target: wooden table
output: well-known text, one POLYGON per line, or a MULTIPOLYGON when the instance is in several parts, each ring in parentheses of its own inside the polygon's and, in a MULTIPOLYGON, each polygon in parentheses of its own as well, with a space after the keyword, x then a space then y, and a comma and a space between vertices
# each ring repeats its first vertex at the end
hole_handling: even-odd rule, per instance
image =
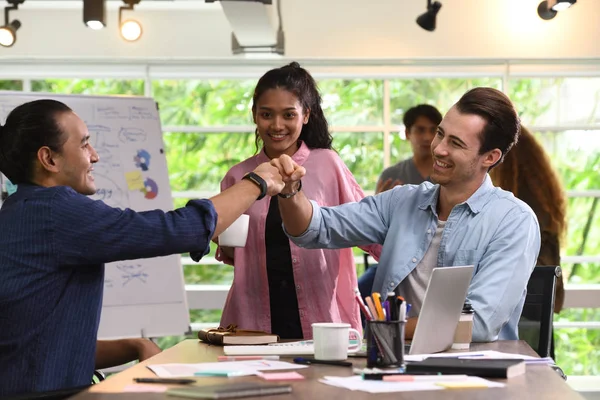
MULTIPOLYGON (((351 368, 314 365, 309 368, 298 370, 307 380, 290 382, 294 391, 290 394, 266 397, 271 400, 314 399, 325 399, 332 400, 341 398, 351 400, 376 398, 381 399, 434 400, 442 399, 451 400, 463 400, 530 399, 560 400, 583 399, 578 393, 571 389, 559 375, 546 365, 528 365, 526 374, 506 380, 507 386, 502 388, 473 389, 406 392, 400 392, 385 394, 375 394, 338 388, 318 382, 324 375, 344 376, 353 374, 351 368)), ((146 366, 150 364, 216 362, 217 356, 223 354, 221 347, 207 345, 195 340, 185 340, 155 356, 120 373, 110 377, 106 380, 77 395, 73 399, 89 400, 164 399, 175 400, 179 398, 159 393, 120 393, 124 387, 134 383, 132 379, 136 377, 151 377, 155 376, 146 366)), ((495 343, 475 344, 471 346, 471 351, 492 350, 529 355, 536 355, 524 341, 500 341, 495 343)), ((256 377, 239 377, 237 378, 197 378, 204 385, 248 380, 263 381, 256 377)), ((365 358, 350 358, 355 367, 364 367, 366 362, 365 358)), ((282 360, 291 361, 283 356, 282 360)))

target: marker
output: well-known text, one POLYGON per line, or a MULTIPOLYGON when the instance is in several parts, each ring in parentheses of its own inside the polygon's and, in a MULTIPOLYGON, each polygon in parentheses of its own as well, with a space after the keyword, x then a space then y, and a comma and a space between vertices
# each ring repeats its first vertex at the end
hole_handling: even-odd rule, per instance
POLYGON ((372 298, 375 308, 377 312, 378 320, 382 321, 386 320, 385 319, 383 312, 381 300, 381 295, 377 292, 373 292, 372 294, 372 298))
POLYGON ((275 355, 253 356, 247 355, 249 356, 218 356, 217 361, 221 362, 228 361, 238 361, 259 360, 279 360, 281 356, 275 355))
POLYGON ((354 365, 350 362, 345 361, 323 360, 319 360, 312 358, 308 358, 299 357, 292 359, 295 363, 308 365, 313 364, 333 365, 338 366, 351 367, 354 365))
POLYGON ((398 319, 398 301, 396 297, 394 292, 388 292, 387 297, 387 301, 389 305, 389 309, 390 311, 389 316, 389 320, 393 321, 397 321, 398 319))
POLYGON ((147 377, 149 378, 134 378, 133 380, 138 383, 149 383, 172 384, 189 384, 194 383, 197 381, 193 379, 171 378, 153 378, 147 377))

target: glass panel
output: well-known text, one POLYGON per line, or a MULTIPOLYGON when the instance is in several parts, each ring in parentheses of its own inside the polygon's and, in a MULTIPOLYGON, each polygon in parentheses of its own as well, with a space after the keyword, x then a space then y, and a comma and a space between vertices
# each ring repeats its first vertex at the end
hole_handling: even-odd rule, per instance
MULTIPOLYGON (((568 328, 555 329, 556 349, 556 362, 563 370, 568 375, 600 375, 600 345, 600 329, 568 328)), ((555 321, 600 321, 600 309, 596 308, 594 309, 578 309, 564 310, 557 317, 555 314, 555 321)))
POLYGON ((600 125, 600 77, 583 78, 544 78, 510 79, 509 84, 509 95, 517 107, 523 122, 529 125, 541 125, 545 126, 560 125, 600 125))
POLYGON ((62 94, 110 95, 144 95, 144 80, 139 79, 135 80, 99 79, 48 79, 44 80, 31 80, 32 91, 37 92, 42 92, 62 94))
POLYGON ((405 111, 414 106, 420 104, 430 104, 436 107, 444 115, 452 105, 456 103, 461 96, 468 90, 475 87, 486 86, 493 87, 500 90, 502 86, 502 79, 494 77, 492 78, 433 78, 390 80, 391 114, 391 124, 403 125, 402 119, 405 111))
POLYGON ((152 95, 159 104, 162 123, 166 126, 180 126, 185 125, 192 126, 253 125, 251 110, 252 96, 257 80, 159 80, 152 83, 152 95))
POLYGON ((357 133, 359 132, 345 133, 337 132, 333 134, 333 146, 349 169, 353 174, 356 180, 363 190, 375 191, 377 180, 383 168, 383 133, 357 133))
POLYGON ((383 81, 379 80, 354 79, 352 80, 333 80, 326 79, 318 82, 323 102, 322 102, 324 113, 330 125, 346 126, 365 125, 383 125, 383 81))
MULTIPOLYGON (((559 175, 566 191, 575 191, 596 190, 600 189, 600 131, 565 131, 553 132, 535 133, 536 138, 542 143, 559 175)), ((592 255, 600 254, 600 208, 598 204, 600 199, 588 197, 568 198, 567 213, 568 226, 566 237, 562 244, 562 254, 569 256, 592 255)), ((570 264, 564 263, 561 265, 566 280, 570 283, 595 283, 600 282, 600 264, 570 264)))
POLYGON ((0 90, 23 91, 23 81, 19 80, 0 80, 0 90))
MULTIPOLYGON (((220 182, 231 167, 256 153, 254 142, 255 133, 165 133, 163 137, 165 142, 166 155, 172 191, 202 190, 216 193, 220 192, 220 182)), ((186 199, 176 199, 179 204, 186 199)))

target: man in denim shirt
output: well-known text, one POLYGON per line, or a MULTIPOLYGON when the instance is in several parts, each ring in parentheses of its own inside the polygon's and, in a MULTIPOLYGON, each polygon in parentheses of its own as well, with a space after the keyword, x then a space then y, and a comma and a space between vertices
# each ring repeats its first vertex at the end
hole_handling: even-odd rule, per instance
POLYGON ((398 285, 408 302, 414 305, 415 313, 410 315, 406 328, 406 337, 412 337, 428 280, 433 268, 467 265, 474 265, 475 269, 467 296, 475 311, 473 341, 518 340, 517 325, 525 299, 527 283, 536 261, 540 245, 539 226, 533 211, 510 193, 493 186, 488 171, 503 160, 504 156, 517 141, 520 129, 519 119, 511 102, 502 92, 491 88, 477 88, 469 91, 450 109, 442 121, 431 146, 434 163, 431 178, 437 184, 405 185, 364 199, 360 202, 333 207, 320 207, 302 194, 299 182, 305 171, 288 158, 282 157, 270 163, 279 168, 288 186, 299 194, 279 202, 286 232, 297 245, 309 248, 337 248, 380 243, 383 248, 373 290, 384 293, 394 290, 398 285))

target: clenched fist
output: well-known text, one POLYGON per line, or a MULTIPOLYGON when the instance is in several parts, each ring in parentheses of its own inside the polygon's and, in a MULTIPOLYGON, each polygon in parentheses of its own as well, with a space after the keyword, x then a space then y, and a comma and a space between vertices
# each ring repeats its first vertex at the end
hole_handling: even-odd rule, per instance
POLYGON ((253 172, 260 176, 267 184, 267 195, 272 196, 279 194, 284 188, 285 184, 279 171, 279 169, 272 165, 268 161, 259 165, 253 172))

